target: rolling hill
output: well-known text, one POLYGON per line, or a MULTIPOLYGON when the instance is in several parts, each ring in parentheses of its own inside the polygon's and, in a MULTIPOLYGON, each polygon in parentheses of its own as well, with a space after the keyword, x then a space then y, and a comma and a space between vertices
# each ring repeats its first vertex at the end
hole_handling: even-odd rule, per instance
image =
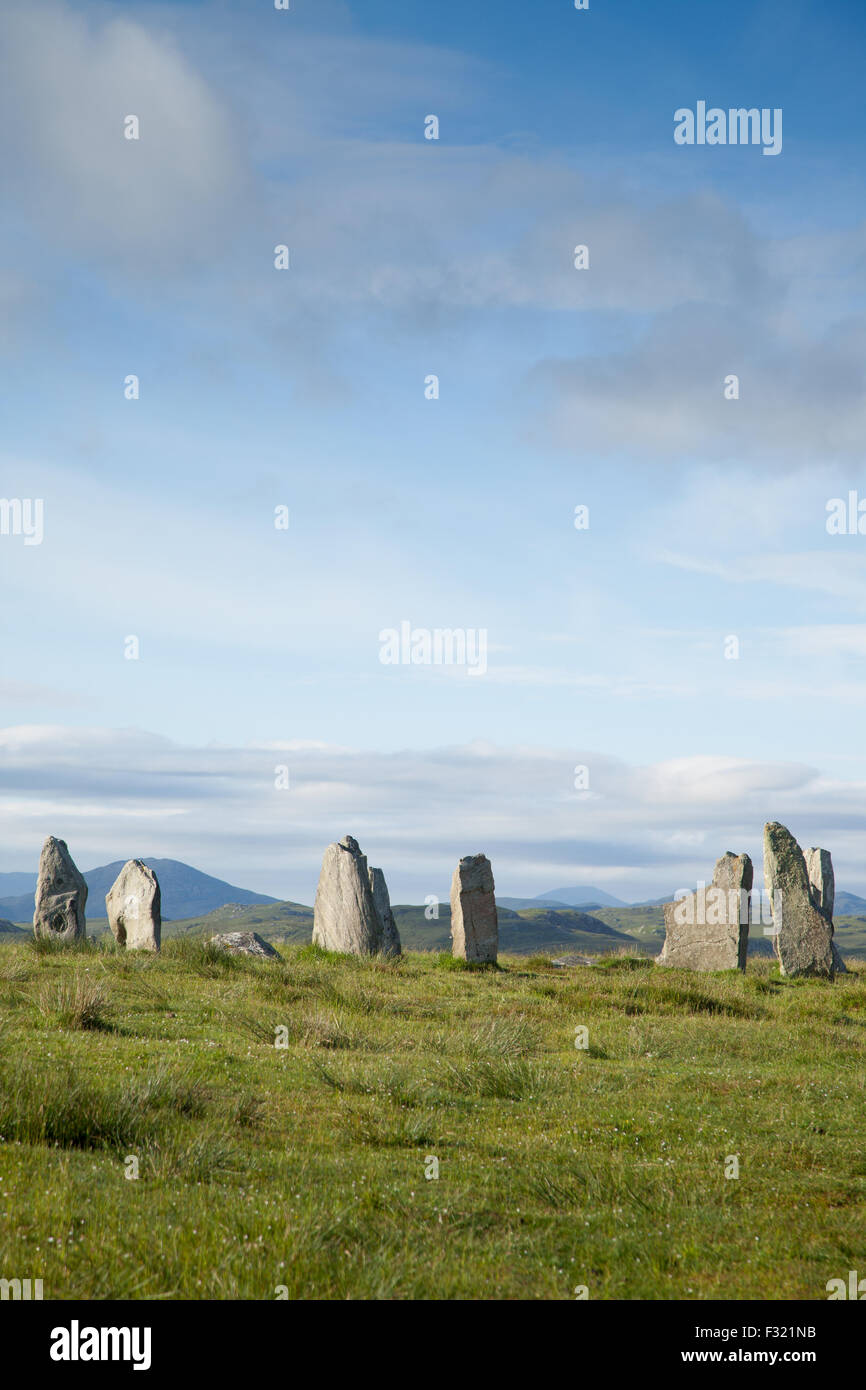
MULTIPOLYGON (((525 956, 541 952, 568 950, 593 954, 628 947, 641 951, 646 949, 640 941, 590 915, 567 909, 557 911, 535 910, 518 912, 499 906, 500 950, 525 956)), ((225 905, 208 913, 165 923, 162 938, 246 930, 254 930, 265 939, 277 944, 305 944, 312 938, 313 908, 289 902, 263 905, 225 905)), ((450 908, 440 904, 438 920, 427 920, 424 906, 396 904, 392 909, 405 950, 450 951, 450 908)), ((92 934, 100 935, 99 927, 92 934)))

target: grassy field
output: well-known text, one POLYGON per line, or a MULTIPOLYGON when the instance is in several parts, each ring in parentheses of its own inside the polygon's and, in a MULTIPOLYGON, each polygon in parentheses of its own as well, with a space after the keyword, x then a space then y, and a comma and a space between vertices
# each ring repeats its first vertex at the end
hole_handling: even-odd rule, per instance
POLYGON ((579 1285, 594 1299, 826 1298, 826 1281, 866 1267, 866 1170, 862 1120, 866 1095, 866 969, 834 983, 780 980, 771 962, 753 961, 746 975, 697 975, 659 969, 646 959, 613 956, 593 967, 557 971, 546 958, 503 957, 499 969, 468 970, 439 954, 409 954, 398 962, 331 957, 309 946, 284 948, 279 964, 225 957, 190 936, 168 940, 159 959, 119 954, 106 946, 38 952, 34 943, 0 946, 0 1278, 43 1278, 45 1298, 275 1298, 281 1285, 292 1298, 572 1299, 579 1285), (725 1178, 727 1156, 739 1155, 739 1178, 725 1178), (588 1048, 574 1047, 578 1027, 588 1028, 588 1048))

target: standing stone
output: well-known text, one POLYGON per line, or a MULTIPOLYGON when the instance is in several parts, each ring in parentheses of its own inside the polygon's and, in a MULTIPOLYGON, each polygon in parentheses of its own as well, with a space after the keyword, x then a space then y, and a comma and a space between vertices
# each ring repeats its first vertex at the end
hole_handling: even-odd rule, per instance
POLYGON ((374 902, 382 928, 382 952, 387 955, 396 956, 401 955, 401 944, 397 925, 391 908, 389 894, 383 871, 379 868, 370 867, 369 872, 369 879, 374 902))
POLYGON ((66 843, 53 837, 48 837, 43 846, 40 858, 36 891, 33 924, 35 935, 67 940, 85 939, 86 934, 85 908, 88 892, 87 884, 70 856, 66 843))
MULTIPOLYGON (((835 879, 830 851, 814 847, 804 851, 813 902, 816 906, 830 922, 831 930, 834 934, 833 917, 835 894, 835 879)), ((848 973, 834 938, 832 945, 833 956, 836 973, 848 973)))
POLYGON ((814 847, 805 851, 804 855, 813 901, 826 917, 832 919, 835 899, 835 879, 830 851, 814 847))
POLYGON ((749 896, 753 881, 753 864, 748 854, 736 855, 728 851, 716 862, 711 885, 674 902, 664 904, 665 943, 656 963, 663 966, 705 971, 713 971, 746 968, 751 907, 749 896))
POLYGON ((366 856, 361 853, 358 843, 352 836, 346 836, 338 843, 329 844, 325 852, 314 905, 313 943, 327 950, 358 955, 377 954, 383 947, 383 926, 374 902, 366 856))
POLYGON ((774 950, 780 964, 781 973, 786 976, 820 976, 832 979, 838 969, 834 952, 832 921, 816 903, 816 898, 826 898, 826 884, 814 895, 805 857, 797 842, 787 829, 775 821, 764 826, 764 870, 765 890, 772 902, 775 933, 773 939, 774 950))
POLYGON ((498 951, 498 919, 495 898, 495 888, 491 864, 484 854, 461 858, 454 873, 450 892, 452 955, 470 962, 496 962, 498 951))
POLYGON ((109 925, 118 944, 131 950, 140 949, 158 952, 160 948, 161 930, 161 892, 155 873, 141 861, 131 860, 124 865, 105 899, 109 925))

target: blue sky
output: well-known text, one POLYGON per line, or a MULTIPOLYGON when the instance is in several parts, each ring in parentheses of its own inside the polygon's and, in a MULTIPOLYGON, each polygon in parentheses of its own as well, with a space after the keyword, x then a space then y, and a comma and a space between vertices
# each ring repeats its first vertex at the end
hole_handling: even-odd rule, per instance
POLYGON ((2 496, 44 499, 44 542, 0 535, 2 590, 0 868, 32 869, 45 834, 62 835, 83 867, 135 855, 171 855, 264 892, 310 900, 323 845, 351 831, 403 901, 445 890, 457 856, 486 849, 503 893, 526 894, 580 881, 635 899, 694 884, 726 848, 759 855, 762 821, 781 818, 803 842, 832 849, 841 886, 866 893, 864 763, 858 735, 866 682, 866 536, 827 534, 827 501, 865 487, 866 253, 862 79, 866 18, 858 4, 565 4, 306 4, 281 14, 266 4, 13 3, 0 19, 11 75, 0 97, 3 173, 11 214, 1 235, 2 496), (783 151, 674 144, 674 110, 699 102, 783 109, 783 151), (379 631, 400 625, 487 631, 488 670, 381 665, 379 631), (123 140, 123 117, 139 115, 141 140, 123 140), (274 246, 290 246, 291 270, 274 270, 274 246), (575 244, 590 246, 590 269, 574 270, 575 244), (723 398, 726 374, 740 376, 740 400, 723 398), (140 399, 124 400, 126 374, 140 376, 140 399), (440 118, 440 140, 423 139, 427 114, 440 118), (590 506, 589 530, 574 530, 576 505, 590 506), (275 791, 274 767, 286 764, 291 787, 275 791), (589 767, 589 790, 574 789, 576 764, 589 767), (140 660, 123 658, 129 634, 140 638, 140 660), (439 400, 424 399, 429 373, 440 377, 439 400), (291 512, 287 532, 272 525, 279 504, 291 512))

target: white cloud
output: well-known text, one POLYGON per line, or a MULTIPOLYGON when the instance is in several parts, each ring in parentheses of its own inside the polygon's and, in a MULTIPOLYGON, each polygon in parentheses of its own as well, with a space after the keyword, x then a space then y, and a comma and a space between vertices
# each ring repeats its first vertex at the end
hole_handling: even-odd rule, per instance
POLYGON ((52 833, 65 839, 83 868, 117 859, 155 855, 176 858, 259 891, 311 902, 323 848, 347 832, 355 834, 371 861, 384 867, 396 901, 421 901, 427 893, 446 893, 457 857, 482 850, 491 856, 500 893, 529 896, 570 881, 606 887, 624 897, 656 896, 707 877, 716 858, 727 849, 750 852, 760 870, 762 825, 768 819, 781 819, 802 840, 831 848, 840 885, 856 891, 866 888, 860 845, 864 824, 864 783, 821 775, 806 764, 713 757, 682 758, 642 768, 584 749, 500 748, 489 743, 386 754, 320 746, 283 748, 184 747, 142 731, 29 726, 0 732, 0 822, 5 866, 26 871, 35 866, 43 837, 52 833), (590 768, 590 794, 573 791, 573 768, 579 762, 590 768), (291 773, 288 792, 274 788, 275 767, 286 760, 291 773))

